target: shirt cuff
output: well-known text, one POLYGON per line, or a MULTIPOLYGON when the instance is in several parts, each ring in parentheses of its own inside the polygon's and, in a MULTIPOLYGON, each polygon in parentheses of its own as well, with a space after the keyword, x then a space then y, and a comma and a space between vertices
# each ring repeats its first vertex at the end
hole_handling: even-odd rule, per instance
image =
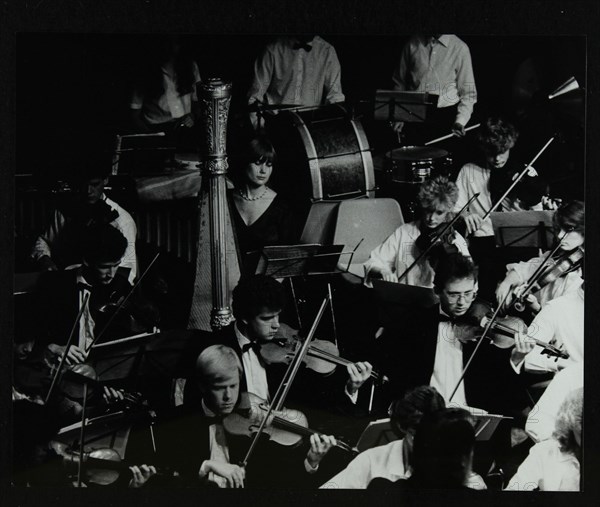
POLYGON ((345 393, 352 403, 355 404, 357 403, 358 395, 358 389, 354 394, 350 394, 350 393, 346 384, 345 389, 345 393))
POLYGON ((204 460, 206 461, 203 461, 198 473, 199 478, 203 478, 207 477, 209 473, 208 466, 208 460, 204 460))
POLYGON ((515 365, 515 364, 512 360, 512 358, 510 358, 509 360, 512 368, 515 372, 516 374, 520 374, 522 370, 525 359, 523 358, 520 362, 515 365))
POLYGON ((314 467, 311 466, 307 458, 305 458, 304 462, 304 466, 307 473, 311 474, 315 473, 318 469, 319 468, 319 464, 318 464, 314 467))

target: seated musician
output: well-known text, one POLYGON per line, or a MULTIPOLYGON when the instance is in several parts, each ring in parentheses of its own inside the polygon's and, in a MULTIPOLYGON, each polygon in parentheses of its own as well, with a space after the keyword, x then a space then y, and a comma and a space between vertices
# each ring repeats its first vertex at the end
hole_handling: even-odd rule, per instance
MULTIPOLYGON (((584 221, 585 217, 584 202, 575 200, 562 205, 553 215, 553 224, 556 241, 560 241, 560 246, 553 259, 548 262, 549 267, 553 265, 555 260, 576 250, 584 245, 585 237, 584 221)), ((509 306, 515 297, 518 297, 532 276, 547 257, 548 251, 543 254, 524 262, 508 264, 506 278, 497 286, 496 295, 499 304, 503 302, 505 308, 509 306)), ((576 292, 583 282, 580 263, 545 285, 534 294, 529 294, 524 300, 535 314, 550 301, 562 295, 576 292)))
MULTIPOLYGON (((77 466, 73 462, 78 452, 55 439, 61 426, 60 420, 51 406, 20 400, 13 403, 13 464, 12 485, 17 487, 50 488, 60 487, 68 488, 77 486, 77 466)), ((156 467, 143 464, 127 467, 132 474, 122 473, 111 484, 116 487, 140 488, 156 473, 156 467)), ((89 477, 84 472, 82 486, 89 487, 96 485, 93 471, 89 477)), ((102 471, 97 469, 98 478, 101 479, 102 471)))
POLYGON ((528 455, 508 484, 506 490, 515 491, 581 491, 580 473, 582 454, 583 388, 581 387, 570 392, 559 407, 554 430, 551 438, 538 443, 531 448, 528 455))
POLYGON ((583 362, 584 346, 584 287, 580 286, 576 291, 566 294, 547 303, 535 317, 528 329, 528 335, 542 342, 551 344, 562 351, 567 353, 568 359, 549 356, 545 354, 542 346, 536 344, 522 333, 516 335, 515 346, 511 354, 511 363, 518 373, 523 369, 528 372, 537 373, 557 372, 568 366, 576 363, 583 362))
POLYGON ((132 283, 137 275, 137 260, 135 247, 136 235, 136 225, 130 214, 118 204, 105 195, 104 189, 108 181, 108 172, 111 162, 106 153, 97 153, 88 161, 83 174, 77 177, 75 181, 76 188, 73 197, 54 211, 50 223, 44 232, 37 238, 31 254, 32 259, 41 270, 55 270, 81 263, 81 233, 89 225, 109 223, 124 235, 127 240, 126 250, 119 265, 129 269, 129 279, 132 283))
POLYGON ((249 427, 252 422, 248 419, 240 424, 229 426, 224 419, 234 413, 234 418, 240 422, 245 393, 243 389, 244 380, 242 363, 237 352, 224 345, 210 345, 202 351, 196 361, 196 379, 199 390, 199 399, 195 406, 178 407, 176 417, 167 420, 157 428, 157 441, 164 443, 162 459, 178 472, 185 486, 196 486, 211 483, 223 488, 268 487, 307 485, 319 476, 311 477, 317 471, 320 462, 335 442, 333 437, 315 434, 311 435, 309 449, 305 446, 288 448, 269 440, 265 434, 261 436, 255 452, 249 460, 247 470, 238 464, 244 459, 251 443, 249 427), (166 446, 164 438, 169 442, 166 446))
MULTIPOLYGON (((445 407, 445 402, 435 388, 427 386, 420 386, 408 392, 403 398, 392 403, 389 410, 392 428, 395 434, 404 437, 388 444, 375 447, 362 452, 342 471, 325 483, 321 488, 332 489, 366 489, 372 479, 383 478, 393 481, 409 477, 412 471, 412 451, 415 431, 422 417, 445 407)), ((473 480, 469 480, 468 485, 476 489, 485 489, 485 484, 480 476, 473 472, 473 480)))
POLYGON ((459 382, 463 368, 475 347, 475 343, 461 325, 477 295, 477 270, 471 259, 457 253, 443 257, 437 267, 434 280, 434 289, 441 303, 428 308, 409 306, 394 309, 395 325, 387 327, 384 333, 378 340, 378 354, 383 372, 389 377, 392 397, 399 397, 408 389, 421 385, 430 385, 436 388, 449 405, 478 407, 497 413, 522 408, 515 405, 524 402, 518 395, 519 391, 515 385, 519 379, 509 365, 510 350, 504 350, 485 344, 477 349, 477 354, 467 370, 463 380, 459 382))
MULTIPOLYGON (((437 177, 422 184, 418 193, 418 199, 421 210, 421 219, 402 225, 380 245, 370 253, 370 257, 365 264, 366 276, 365 280, 368 285, 372 277, 380 277, 387 281, 396 282, 408 267, 412 265, 422 252, 423 245, 419 239, 421 235, 425 236, 439 232, 450 219, 458 197, 458 191, 456 185, 444 177, 437 177)), ((431 262, 437 246, 432 249, 431 255, 423 258, 400 281, 405 284, 433 288, 434 270, 431 262)), ((458 251, 464 255, 470 256, 465 239, 454 230, 448 239, 443 240, 446 244, 455 246, 458 251)))
POLYGON ((408 479, 403 478, 393 482, 385 478, 375 478, 369 483, 368 489, 393 489, 401 491, 409 491, 419 489, 464 489, 472 472, 473 455, 475 444, 475 433, 470 413, 462 408, 445 408, 424 415, 417 427, 414 438, 412 462, 413 466, 412 474, 408 479))
POLYGON ((245 272, 253 275, 261 248, 270 245, 286 245, 298 243, 300 233, 295 225, 292 210, 284 198, 268 186, 273 171, 276 155, 271 143, 262 132, 254 137, 242 146, 239 154, 232 159, 236 162, 232 168, 231 175, 236 187, 230 194, 233 204, 231 208, 233 224, 245 272))
MULTIPOLYGON (((242 387, 268 401, 274 395, 287 368, 287 364, 275 364, 265 365, 260 354, 261 345, 275 339, 280 327, 279 316, 283 308, 284 299, 283 286, 273 278, 261 275, 254 275, 241 279, 233 291, 232 308, 235 322, 207 339, 207 343, 220 343, 233 348, 241 359, 244 373, 242 387)), ((357 415, 359 411, 356 405, 359 389, 371 375, 372 367, 368 362, 349 363, 345 372, 337 368, 331 375, 324 377, 303 366, 297 375, 302 376, 292 384, 289 399, 289 405, 309 411, 309 420, 312 415, 311 410, 319 408, 329 412, 334 409, 335 413, 357 415)), ((187 405, 191 387, 187 382, 184 402, 187 405)), ((323 424, 327 427, 334 427, 329 420, 323 424)), ((319 421, 314 421, 314 427, 319 428, 319 421)), ((318 410, 319 416, 323 415, 322 410, 318 410)))

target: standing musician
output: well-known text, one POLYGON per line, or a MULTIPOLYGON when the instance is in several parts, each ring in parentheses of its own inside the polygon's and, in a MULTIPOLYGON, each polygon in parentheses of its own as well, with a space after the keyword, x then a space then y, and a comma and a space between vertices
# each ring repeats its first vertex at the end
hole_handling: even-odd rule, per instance
MULTIPOLYGON (((553 224, 555 236, 560 243, 559 248, 554 257, 548 261, 548 268, 552 267, 554 261, 584 246, 585 236, 584 222, 585 216, 584 202, 575 200, 567 203, 559 208, 553 215, 553 224)), ((506 277, 497 287, 496 296, 499 303, 504 302, 504 308, 508 307, 514 298, 520 295, 532 276, 548 256, 548 251, 544 254, 524 262, 508 264, 506 277)), ((576 292, 583 282, 581 266, 576 264, 571 271, 567 270, 564 274, 546 284, 534 294, 526 296, 525 301, 535 314, 550 301, 562 295, 576 292)))
MULTIPOLYGON (((281 37, 267 45, 255 62, 253 79, 248 94, 248 104, 286 105, 290 104, 306 107, 313 107, 345 101, 341 86, 341 67, 334 47, 316 34, 299 34, 292 36, 281 37)), ((262 127, 254 112, 250 120, 256 128, 262 127)))
MULTIPOLYGON (((422 251, 423 243, 428 244, 427 237, 435 234, 443 228, 452 217, 452 211, 458 199, 458 190, 455 184, 451 182, 445 177, 440 176, 422 183, 418 193, 418 199, 421 211, 421 216, 418 220, 402 225, 380 245, 372 251, 365 265, 366 276, 364 281, 370 286, 370 278, 379 277, 386 281, 397 282, 399 277, 418 258, 422 251), (421 243, 420 238, 426 240, 421 243)), ((423 257, 416 266, 408 272, 401 282, 405 284, 433 288, 434 270, 432 263, 432 257, 435 252, 435 247, 429 256, 423 257)), ((453 247, 457 251, 466 256, 470 256, 466 241, 458 232, 451 230, 442 241, 448 247, 453 247)))
POLYGON ((247 470, 237 464, 242 461, 250 445, 248 436, 228 433, 223 419, 239 410, 244 390, 244 370, 238 353, 226 345, 210 345, 202 351, 196 361, 196 380, 200 395, 195 405, 178 407, 176 416, 167 420, 157 428, 157 440, 165 449, 162 459, 178 471, 185 486, 198 486, 204 484, 212 484, 222 488, 267 487, 308 485, 319 476, 313 476, 318 469, 320 462, 336 441, 332 436, 311 434, 309 450, 304 446, 289 449, 265 438, 264 434, 247 470))
MULTIPOLYGON (((235 322, 210 338, 208 343, 218 343, 226 345, 234 349, 240 358, 243 368, 242 388, 266 400, 270 400, 275 393, 287 366, 283 364, 265 365, 260 354, 261 344, 274 340, 280 328, 279 316, 283 308, 284 297, 282 285, 271 277, 260 275, 253 275, 241 279, 233 291, 232 308, 235 322)), ((299 374, 302 378, 295 382, 290 393, 290 402, 329 409, 333 407, 344 413, 355 413, 359 387, 371 376, 372 366, 367 362, 358 362, 347 366, 347 379, 343 374, 334 372, 331 377, 325 378, 304 368, 299 374)), ((185 393, 186 398, 183 402, 188 403, 187 397, 191 394, 185 393)))
MULTIPOLYGON (((446 131, 450 130, 458 136, 465 136, 464 128, 471 116, 477 99, 477 93, 469 48, 461 39, 452 34, 423 34, 412 37, 403 48, 399 64, 393 73, 394 90, 427 92, 439 95, 437 109, 434 115, 434 122, 439 124, 446 131)), ((398 121, 394 126, 394 130, 401 131, 404 124, 398 121)))

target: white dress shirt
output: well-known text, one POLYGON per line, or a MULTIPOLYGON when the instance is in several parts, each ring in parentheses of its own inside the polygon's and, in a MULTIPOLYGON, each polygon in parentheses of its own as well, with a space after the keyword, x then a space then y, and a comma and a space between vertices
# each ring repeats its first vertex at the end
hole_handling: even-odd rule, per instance
MULTIPOLYGON (((454 210, 456 212, 460 211, 467 203, 470 198, 477 193, 480 195, 469 205, 466 213, 471 214, 473 213, 482 217, 490 210, 493 205, 492 199, 489 187, 490 174, 491 170, 483 168, 474 163, 467 163, 461 169, 456 180, 456 184, 458 188, 458 198, 454 210)), ((482 225, 473 235, 476 237, 484 237, 495 236, 490 216, 483 221, 482 225)))
POLYGON ((294 49, 294 39, 289 37, 281 38, 267 45, 260 57, 255 62, 253 80, 248 95, 248 103, 259 102, 269 104, 293 104, 308 107, 312 107, 340 102, 345 100, 341 87, 341 67, 334 47, 316 35, 308 44, 311 48, 310 52, 303 49, 294 49))
MULTIPOLYGON (((243 368, 247 386, 247 391, 256 395, 265 400, 270 400, 266 370, 265 369, 254 350, 251 348, 242 353, 243 368)), ((239 347, 243 350, 243 346, 252 342, 240 332, 236 323, 234 328, 239 347)))
MULTIPOLYGON (((438 325, 437 341, 433 371, 430 382, 430 386, 434 387, 444 399, 447 405, 463 408, 467 407, 464 385, 464 380, 461 382, 451 401, 450 397, 460 378, 462 373, 464 364, 463 359, 462 343, 459 341, 454 332, 454 325, 450 322, 441 321, 438 325)), ((440 309, 440 314, 445 316, 445 313, 440 309)))
MULTIPOLYGON (((93 341, 95 334, 95 323, 90 311, 89 300, 88 298, 88 303, 86 304, 79 322, 79 340, 77 344, 78 347, 83 350, 87 350, 93 341)), ((86 298, 91 296, 91 286, 85 279, 81 273, 81 267, 76 278, 78 290, 78 311, 80 311, 86 298)))
POLYGON ((403 49, 399 65, 395 70, 393 77, 394 89, 433 93, 438 95, 438 108, 448 107, 457 104, 458 111, 455 121, 465 126, 472 114, 474 106, 477 100, 477 93, 469 48, 461 39, 451 34, 443 34, 437 39, 425 39, 419 36, 412 37, 403 49))
MULTIPOLYGON (((229 451, 225 431, 223 425, 214 423, 209 426, 209 438, 210 460, 222 463, 230 463, 229 451)), ((200 468, 199 473, 200 478, 206 477, 208 473, 208 480, 216 484, 221 488, 227 487, 227 480, 217 475, 212 472, 208 472, 206 468, 205 462, 203 462, 200 468)), ((204 414, 209 417, 215 417, 214 411, 209 410, 203 399, 201 403, 204 414)))

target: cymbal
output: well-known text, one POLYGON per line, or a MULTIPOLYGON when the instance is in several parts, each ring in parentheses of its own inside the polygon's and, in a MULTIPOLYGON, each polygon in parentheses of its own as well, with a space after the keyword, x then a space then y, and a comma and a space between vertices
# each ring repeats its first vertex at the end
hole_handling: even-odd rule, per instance
POLYGON ((387 156, 393 160, 420 161, 439 158, 447 156, 449 151, 439 148, 424 146, 405 146, 391 150, 387 156))

